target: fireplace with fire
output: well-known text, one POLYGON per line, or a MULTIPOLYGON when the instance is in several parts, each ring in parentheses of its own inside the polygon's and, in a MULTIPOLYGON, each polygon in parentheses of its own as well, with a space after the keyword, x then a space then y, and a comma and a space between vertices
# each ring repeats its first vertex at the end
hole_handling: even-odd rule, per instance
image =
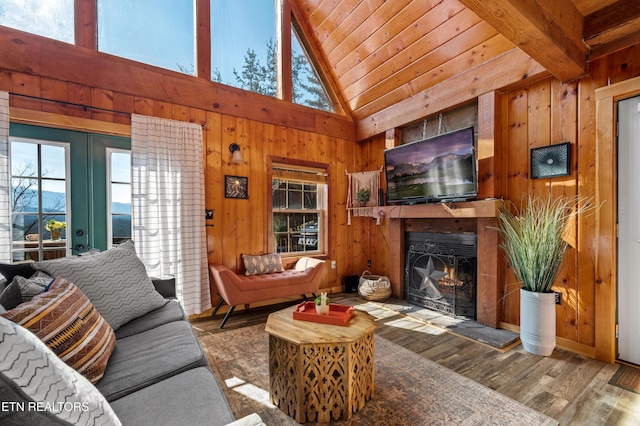
POLYGON ((455 316, 460 316, 472 319, 476 319, 476 300, 477 236, 473 234, 462 234, 407 232, 405 236, 405 283, 404 288, 405 298, 412 303, 436 311, 455 316))

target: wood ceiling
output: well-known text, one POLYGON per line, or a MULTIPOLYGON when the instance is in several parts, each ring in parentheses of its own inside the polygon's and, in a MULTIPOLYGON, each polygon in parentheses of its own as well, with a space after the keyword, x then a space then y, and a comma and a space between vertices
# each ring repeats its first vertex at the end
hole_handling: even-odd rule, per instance
POLYGON ((640 42, 640 0, 332 0, 293 0, 292 7, 318 56, 338 93, 339 100, 354 120, 362 120, 460 73, 484 63, 518 47, 563 82, 579 79, 588 73, 588 60, 640 42))

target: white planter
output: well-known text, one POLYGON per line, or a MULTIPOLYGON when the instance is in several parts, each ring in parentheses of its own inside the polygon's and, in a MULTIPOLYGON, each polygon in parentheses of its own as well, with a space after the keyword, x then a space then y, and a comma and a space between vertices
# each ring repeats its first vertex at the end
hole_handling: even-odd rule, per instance
POLYGON ((322 315, 329 315, 330 308, 328 304, 320 305, 315 304, 317 314, 322 315))
POLYGON ((526 351, 533 354, 545 356, 550 356, 556 345, 556 318, 555 293, 542 293, 532 292, 522 289, 520 291, 520 338, 523 346, 526 351))

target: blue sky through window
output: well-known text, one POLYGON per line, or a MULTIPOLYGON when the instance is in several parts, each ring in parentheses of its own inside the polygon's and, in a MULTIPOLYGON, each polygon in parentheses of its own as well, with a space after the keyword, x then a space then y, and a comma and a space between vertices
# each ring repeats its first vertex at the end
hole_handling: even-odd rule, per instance
POLYGON ((160 67, 193 75, 195 68, 195 0, 98 0, 98 50, 104 52, 160 67))
POLYGON ((0 0, 0 25, 24 31, 69 43, 74 43, 74 0, 0 0))
POLYGON ((245 61, 244 57, 248 49, 252 49, 256 54, 261 64, 266 65, 267 57, 267 43, 270 39, 275 44, 275 0, 211 0, 211 39, 212 73, 217 69, 220 73, 222 83, 238 87, 233 72, 233 68, 239 73, 245 61))

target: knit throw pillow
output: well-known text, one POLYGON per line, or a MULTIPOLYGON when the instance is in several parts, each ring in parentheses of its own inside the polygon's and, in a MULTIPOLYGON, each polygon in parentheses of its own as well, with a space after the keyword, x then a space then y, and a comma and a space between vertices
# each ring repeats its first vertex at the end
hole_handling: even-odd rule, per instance
POLYGON ((245 269, 245 275, 249 276, 284 271, 280 254, 268 254, 266 255, 242 255, 242 257, 245 269))
POLYGON ((155 289, 143 263, 137 255, 132 241, 128 241, 116 247, 109 250, 88 256, 71 257, 45 261, 35 263, 35 268, 44 271, 52 276, 61 276, 74 283, 87 297, 114 330, 126 323, 166 304, 168 300, 162 297, 155 289))
POLYGON ((103 375, 109 358, 115 347, 115 335, 112 329, 87 298, 76 286, 63 278, 57 277, 46 291, 35 296, 30 301, 0 315, 30 330, 39 338, 63 361, 95 384, 103 375))

